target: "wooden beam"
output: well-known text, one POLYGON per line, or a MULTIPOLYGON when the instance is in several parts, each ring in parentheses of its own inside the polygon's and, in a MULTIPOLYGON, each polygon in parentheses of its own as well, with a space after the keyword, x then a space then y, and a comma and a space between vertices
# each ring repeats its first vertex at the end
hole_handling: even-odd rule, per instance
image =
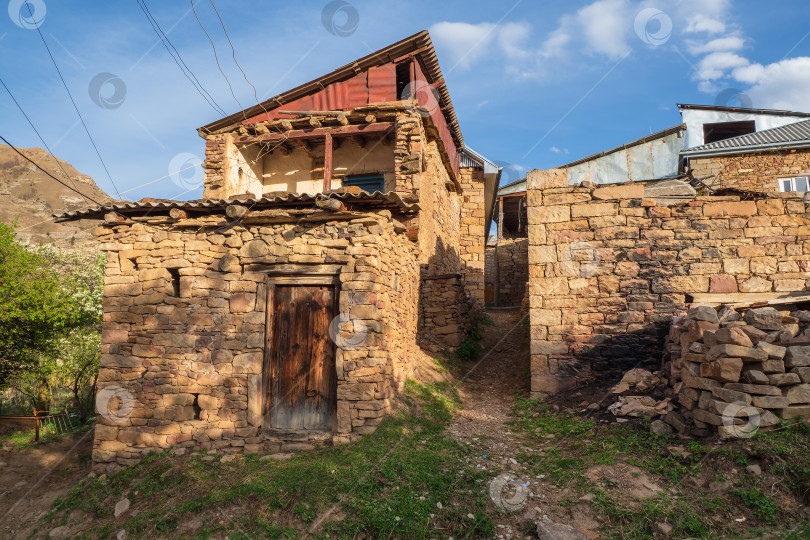
POLYGON ((498 233, 498 239, 501 239, 503 234, 503 198, 499 198, 499 206, 498 233))
POLYGON ((324 172, 324 176, 323 191, 325 192, 331 190, 332 170, 333 154, 332 135, 328 131, 325 135, 324 172))
POLYGON ((394 129, 394 122, 380 122, 371 124, 328 127, 294 130, 283 133, 272 133, 251 137, 239 137, 234 142, 238 145, 262 142, 276 141, 286 139, 305 139, 318 138, 322 137, 328 133, 333 137, 375 133, 383 133, 394 129))

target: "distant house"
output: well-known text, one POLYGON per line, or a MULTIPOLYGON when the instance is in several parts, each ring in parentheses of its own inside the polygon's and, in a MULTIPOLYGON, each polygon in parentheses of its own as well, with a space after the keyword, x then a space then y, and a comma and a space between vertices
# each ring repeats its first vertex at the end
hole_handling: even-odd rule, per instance
MULTIPOLYGON (((683 123, 557 167, 565 173, 569 186, 590 182, 596 184, 643 183, 646 196, 665 206, 692 199, 696 189, 715 190, 726 188, 771 193, 792 191, 807 192, 810 181, 810 113, 774 110, 678 104, 683 123)), ((498 224, 497 241, 487 249, 486 282, 491 291, 489 302, 499 306, 521 306, 528 279, 527 191, 525 178, 498 188, 493 220, 498 224)))
POLYGON ((420 32, 308 83, 199 129, 206 142, 204 199, 196 201, 143 201, 68 213, 62 219, 107 215, 105 224, 95 231, 108 255, 105 290, 100 387, 129 398, 132 408, 123 419, 101 411, 93 458, 99 471, 131 463, 152 449, 172 445, 222 451, 269 451, 343 442, 373 431, 390 409, 392 399, 423 358, 422 349, 455 348, 464 337, 472 310, 483 308, 485 230, 500 172, 485 158, 466 148, 428 32, 420 32))
POLYGON ((810 118, 782 126, 705 144, 685 150, 681 154, 692 174, 707 186, 713 189, 731 188, 761 192, 796 192, 807 193, 810 175, 810 118))

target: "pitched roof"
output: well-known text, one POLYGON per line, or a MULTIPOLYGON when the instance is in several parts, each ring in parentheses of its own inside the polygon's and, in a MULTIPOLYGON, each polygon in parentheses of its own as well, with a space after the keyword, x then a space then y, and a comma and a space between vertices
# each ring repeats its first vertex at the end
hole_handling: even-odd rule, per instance
POLYGON ((238 123, 246 117, 256 116, 270 109, 274 109, 292 101, 321 90, 329 84, 349 79, 363 71, 389 63, 396 59, 412 54, 417 58, 423 68, 430 84, 435 84, 440 98, 440 108, 460 149, 463 145, 463 139, 451 99, 440 68, 437 56, 428 31, 422 31, 343 66, 330 73, 270 98, 262 103, 203 126, 198 130, 202 133, 211 133, 238 123))
POLYGON ((499 187, 497 194, 500 195, 504 195, 526 191, 526 182, 528 178, 524 177, 520 179, 499 187))
POLYGON ((686 124, 680 124, 643 137, 612 149, 588 156, 572 162, 562 165, 556 168, 567 168, 591 161, 614 153, 618 151, 624 150, 649 142, 660 139, 673 134, 686 131, 686 124))
POLYGON ((810 113, 771 109, 759 109, 739 107, 715 106, 711 105, 677 104, 679 110, 687 109, 696 110, 703 110, 740 113, 749 114, 782 116, 810 117, 810 113))
MULTIPOLYGON (((136 202, 120 202, 107 206, 92 206, 87 208, 53 215, 57 222, 81 219, 102 219, 106 213, 113 211, 121 215, 162 214, 172 209, 189 210, 211 214, 224 213, 227 207, 233 205, 242 205, 257 210, 267 208, 313 206, 319 195, 289 193, 284 195, 242 199, 204 199, 188 201, 162 200, 144 200, 136 202)), ((343 192, 328 193, 328 197, 333 198, 361 207, 369 207, 395 210, 404 213, 412 213, 420 210, 419 205, 405 200, 394 192, 382 193, 378 191, 373 193, 361 191, 359 193, 343 192)))
POLYGON ((680 153, 684 156, 696 156, 705 155, 728 154, 783 148, 810 147, 810 119, 783 126, 756 132, 706 144, 685 150, 680 153))

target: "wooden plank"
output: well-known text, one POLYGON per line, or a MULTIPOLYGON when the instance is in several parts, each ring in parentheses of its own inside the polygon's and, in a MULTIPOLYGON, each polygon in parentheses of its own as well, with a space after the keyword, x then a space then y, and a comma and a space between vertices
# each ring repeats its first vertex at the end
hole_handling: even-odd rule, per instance
POLYGON ((337 275, 323 275, 301 276, 285 276, 282 275, 269 278, 274 285, 297 286, 333 285, 338 281, 337 275))
POLYGON ((331 186, 333 163, 333 152, 332 135, 326 132, 325 139, 324 168, 324 174, 323 191, 326 192, 331 190, 331 186))
POLYGON ((328 429, 332 427, 334 416, 332 412, 336 409, 336 373, 334 369, 334 345, 329 336, 329 325, 334 315, 334 289, 330 287, 317 287, 312 290, 312 296, 309 305, 310 326, 308 340, 311 344, 306 388, 304 414, 304 429, 328 429))
POLYGON ((361 134, 384 133, 394 129, 394 122, 376 122, 378 123, 368 124, 303 129, 288 131, 284 133, 273 133, 265 134, 253 137, 248 136, 237 138, 234 142, 238 145, 243 145, 261 142, 301 139, 308 139, 321 138, 328 134, 334 137, 341 136, 348 136, 361 134))
POLYGON ((728 304, 741 307, 752 304, 762 303, 770 305, 779 305, 810 301, 810 293, 804 292, 798 292, 796 293, 700 293, 692 294, 692 300, 691 304, 722 305, 728 304))
POLYGON ((268 272, 269 275, 285 274, 292 274, 315 275, 328 274, 330 275, 339 274, 344 265, 340 264, 325 264, 309 265, 289 263, 287 264, 275 264, 268 272))

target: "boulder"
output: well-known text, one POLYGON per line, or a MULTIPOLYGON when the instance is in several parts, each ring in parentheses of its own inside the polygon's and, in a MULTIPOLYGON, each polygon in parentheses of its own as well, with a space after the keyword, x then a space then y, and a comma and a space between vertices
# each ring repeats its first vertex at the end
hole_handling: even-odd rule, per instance
POLYGON ((748 310, 743 319, 749 324, 761 330, 770 331, 782 330, 782 314, 773 307, 763 307, 748 310))

